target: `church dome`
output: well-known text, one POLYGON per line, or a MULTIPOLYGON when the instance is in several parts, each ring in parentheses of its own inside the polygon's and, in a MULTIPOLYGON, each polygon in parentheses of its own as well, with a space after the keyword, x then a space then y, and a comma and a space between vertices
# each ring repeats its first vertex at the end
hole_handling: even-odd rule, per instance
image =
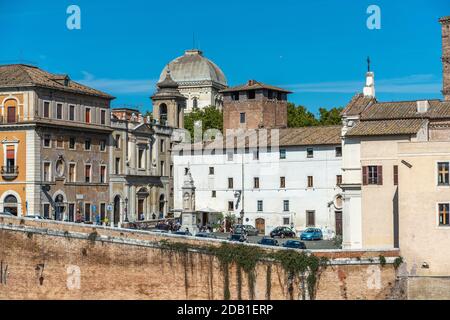
POLYGON ((163 82, 166 77, 168 67, 169 68, 172 79, 181 85, 185 84, 187 85, 192 82, 212 82, 223 86, 227 86, 227 82, 224 74, 220 68, 210 60, 204 57, 202 51, 198 50, 187 50, 184 55, 173 60, 162 70, 160 77, 159 82, 163 82))

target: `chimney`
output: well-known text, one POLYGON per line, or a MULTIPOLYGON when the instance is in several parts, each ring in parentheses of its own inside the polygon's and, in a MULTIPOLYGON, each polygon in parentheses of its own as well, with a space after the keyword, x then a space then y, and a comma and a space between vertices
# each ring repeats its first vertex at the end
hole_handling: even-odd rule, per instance
POLYGON ((429 108, 429 104, 428 100, 425 100, 421 101, 417 101, 417 113, 425 113, 427 112, 429 108))
POLYGON ((443 74, 443 87, 442 92, 445 101, 450 101, 450 16, 445 16, 447 17, 442 17, 439 21, 442 27, 442 52, 443 74))

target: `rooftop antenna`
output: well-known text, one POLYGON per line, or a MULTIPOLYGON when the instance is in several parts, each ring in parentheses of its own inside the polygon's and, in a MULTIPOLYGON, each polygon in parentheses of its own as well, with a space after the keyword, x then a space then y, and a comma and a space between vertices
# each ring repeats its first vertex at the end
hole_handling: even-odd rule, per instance
POLYGON ((193 32, 193 49, 196 49, 195 40, 195 32, 193 32))
POLYGON ((370 65, 371 61, 369 55, 367 58, 367 64, 368 72, 370 72, 370 65))

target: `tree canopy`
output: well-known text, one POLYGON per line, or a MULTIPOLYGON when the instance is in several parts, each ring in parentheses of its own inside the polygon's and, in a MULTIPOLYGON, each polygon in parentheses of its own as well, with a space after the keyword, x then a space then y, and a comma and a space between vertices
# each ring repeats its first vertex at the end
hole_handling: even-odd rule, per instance
POLYGON ((292 103, 288 103, 288 127, 301 127, 306 126, 329 125, 337 125, 341 123, 341 118, 340 114, 343 109, 342 107, 328 109, 324 108, 319 108, 319 117, 317 118, 312 112, 308 111, 305 107, 300 105, 296 106, 292 103))
POLYGON ((189 113, 185 113, 184 120, 184 126, 190 133, 192 138, 194 135, 194 128, 195 122, 201 120, 202 122, 202 134, 204 134, 206 130, 211 129, 217 129, 222 132, 223 126, 223 112, 214 106, 209 106, 202 109, 194 108, 194 110, 189 113))

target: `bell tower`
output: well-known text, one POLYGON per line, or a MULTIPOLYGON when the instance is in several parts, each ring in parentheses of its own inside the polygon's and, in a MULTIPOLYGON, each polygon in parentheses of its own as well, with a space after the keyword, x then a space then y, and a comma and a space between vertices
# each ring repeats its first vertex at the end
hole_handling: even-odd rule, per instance
POLYGON ((443 17, 438 21, 441 23, 442 31, 442 52, 443 74, 443 89, 442 91, 445 101, 450 101, 450 16, 445 16, 447 17, 443 17))
POLYGON ((178 91, 178 85, 171 77, 169 68, 167 70, 165 79, 157 84, 157 92, 151 97, 153 104, 153 116, 157 123, 163 125, 175 128, 184 128, 184 110, 186 106, 186 98, 178 91))

